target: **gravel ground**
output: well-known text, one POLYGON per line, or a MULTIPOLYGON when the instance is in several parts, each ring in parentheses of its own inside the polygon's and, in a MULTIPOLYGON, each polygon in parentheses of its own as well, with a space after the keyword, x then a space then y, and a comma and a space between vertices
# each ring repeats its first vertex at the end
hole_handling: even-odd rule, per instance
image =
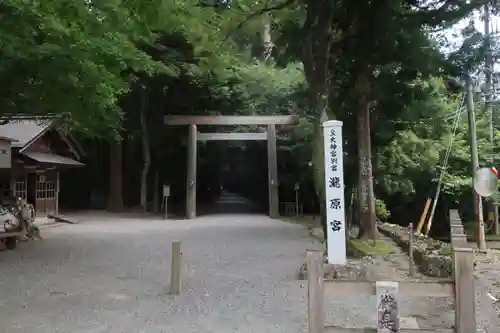
POLYGON ((477 320, 478 332, 483 333, 496 333, 500 332, 500 307, 495 308, 491 300, 487 295, 488 292, 497 297, 500 297, 500 252, 496 251, 493 251, 486 254, 478 254, 476 257, 476 269, 475 273, 476 277, 476 291, 477 313, 477 320))
POLYGON ((96 218, 81 217, 84 223, 76 225, 65 225, 43 229, 44 241, 22 243, 17 250, 0 253, 0 320, 3 333, 70 333, 98 333, 215 332, 219 333, 250 332, 305 332, 307 300, 303 281, 295 280, 307 248, 314 247, 313 241, 303 227, 258 216, 206 216, 195 220, 162 221, 150 219, 100 217, 96 218), (182 240, 182 248, 186 266, 186 276, 183 293, 175 298, 168 294, 171 241, 182 240))
MULTIPOLYGON (((163 333, 167 332, 226 333, 301 333, 306 332, 306 311, 307 303, 305 281, 297 281, 297 275, 307 249, 319 246, 302 226, 270 219, 260 215, 241 215, 209 216, 191 220, 158 220, 136 216, 121 216, 101 214, 76 217, 84 223, 76 225, 59 225, 41 230, 44 241, 22 243, 17 250, 0 253, 0 320, 3 333, 163 333), (175 297, 168 295, 171 241, 181 240, 186 272, 183 293, 175 297)), ((354 327, 375 326, 375 298, 351 297, 327 300, 327 324, 354 327)), ((448 327, 454 322, 450 301, 424 298, 417 300, 403 300, 402 315, 416 317, 421 327, 448 327)), ((364 260, 379 278, 404 277, 404 253, 397 260, 388 258, 373 258, 364 260)))

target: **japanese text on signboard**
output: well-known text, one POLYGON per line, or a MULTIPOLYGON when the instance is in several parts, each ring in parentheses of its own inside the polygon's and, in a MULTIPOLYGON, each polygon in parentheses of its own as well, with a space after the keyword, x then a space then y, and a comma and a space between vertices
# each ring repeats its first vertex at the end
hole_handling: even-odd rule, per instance
MULTIPOLYGON (((328 186, 333 189, 341 189, 341 179, 338 173, 339 169, 338 165, 340 156, 337 156, 337 142, 336 131, 332 128, 330 131, 330 146, 329 144, 330 152, 330 162, 331 176, 329 177, 328 186)), ((340 197, 334 197, 329 200, 329 208, 335 210, 342 210, 340 197)), ((338 232, 342 230, 342 222, 338 220, 331 220, 329 224, 333 232, 338 232)), ((337 193, 339 191, 334 191, 337 193)))

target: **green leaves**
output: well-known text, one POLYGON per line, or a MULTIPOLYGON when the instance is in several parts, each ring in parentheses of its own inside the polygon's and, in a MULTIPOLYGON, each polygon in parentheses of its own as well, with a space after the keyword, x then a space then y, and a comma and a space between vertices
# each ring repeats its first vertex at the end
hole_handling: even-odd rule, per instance
POLYGON ((0 106, 4 113, 53 114, 62 115, 77 129, 93 136, 106 135, 119 129, 122 114, 117 106, 117 99, 129 89, 129 78, 123 74, 130 70, 152 74, 165 68, 162 65, 153 61, 149 56, 137 48, 135 44, 139 39, 147 39, 151 37, 142 23, 140 7, 125 7, 133 2, 97 2, 90 5, 85 2, 62 0, 32 1, 9 0, 1 2, 0 11, 3 18, 0 22, 0 106))

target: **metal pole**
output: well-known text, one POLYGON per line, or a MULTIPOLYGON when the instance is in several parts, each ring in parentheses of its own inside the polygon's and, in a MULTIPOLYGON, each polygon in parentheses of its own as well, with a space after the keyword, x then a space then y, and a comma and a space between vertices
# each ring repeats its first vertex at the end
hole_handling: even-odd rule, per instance
MULTIPOLYGON (((470 147, 472 162, 472 178, 474 183, 475 174, 479 167, 479 163, 477 146, 476 129, 473 96, 473 90, 471 80, 469 75, 467 75, 467 80, 466 84, 467 88, 467 105, 469 129, 470 141, 470 147)), ((484 250, 486 248, 485 239, 482 206, 482 199, 473 189, 473 199, 474 211, 477 223, 476 236, 477 245, 480 250, 484 250)))
MULTIPOLYGON (((484 6, 484 14, 485 46, 485 89, 486 87, 485 96, 485 111, 489 118, 489 132, 490 148, 488 160, 491 164, 493 160, 494 144, 494 125, 493 108, 491 107, 492 89, 493 60, 491 50, 490 12, 489 3, 487 2, 484 6)), ((493 215, 494 229, 496 235, 500 234, 500 229, 498 219, 498 204, 492 200, 490 208, 493 215)))

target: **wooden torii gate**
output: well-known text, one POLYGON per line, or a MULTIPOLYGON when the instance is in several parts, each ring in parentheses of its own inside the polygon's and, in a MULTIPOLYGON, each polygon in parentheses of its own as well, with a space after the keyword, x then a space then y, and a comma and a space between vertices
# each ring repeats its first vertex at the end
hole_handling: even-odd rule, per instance
POLYGON ((186 214, 189 219, 196 218, 196 186, 197 164, 197 141, 259 140, 267 140, 268 161, 269 197, 269 216, 275 218, 279 216, 279 200, 278 181, 277 158, 276 135, 276 125, 288 125, 297 123, 297 116, 195 116, 168 115, 163 118, 166 125, 173 126, 185 125, 189 126, 187 165, 186 214), (267 125, 267 132, 255 133, 197 133, 197 125, 267 125))

